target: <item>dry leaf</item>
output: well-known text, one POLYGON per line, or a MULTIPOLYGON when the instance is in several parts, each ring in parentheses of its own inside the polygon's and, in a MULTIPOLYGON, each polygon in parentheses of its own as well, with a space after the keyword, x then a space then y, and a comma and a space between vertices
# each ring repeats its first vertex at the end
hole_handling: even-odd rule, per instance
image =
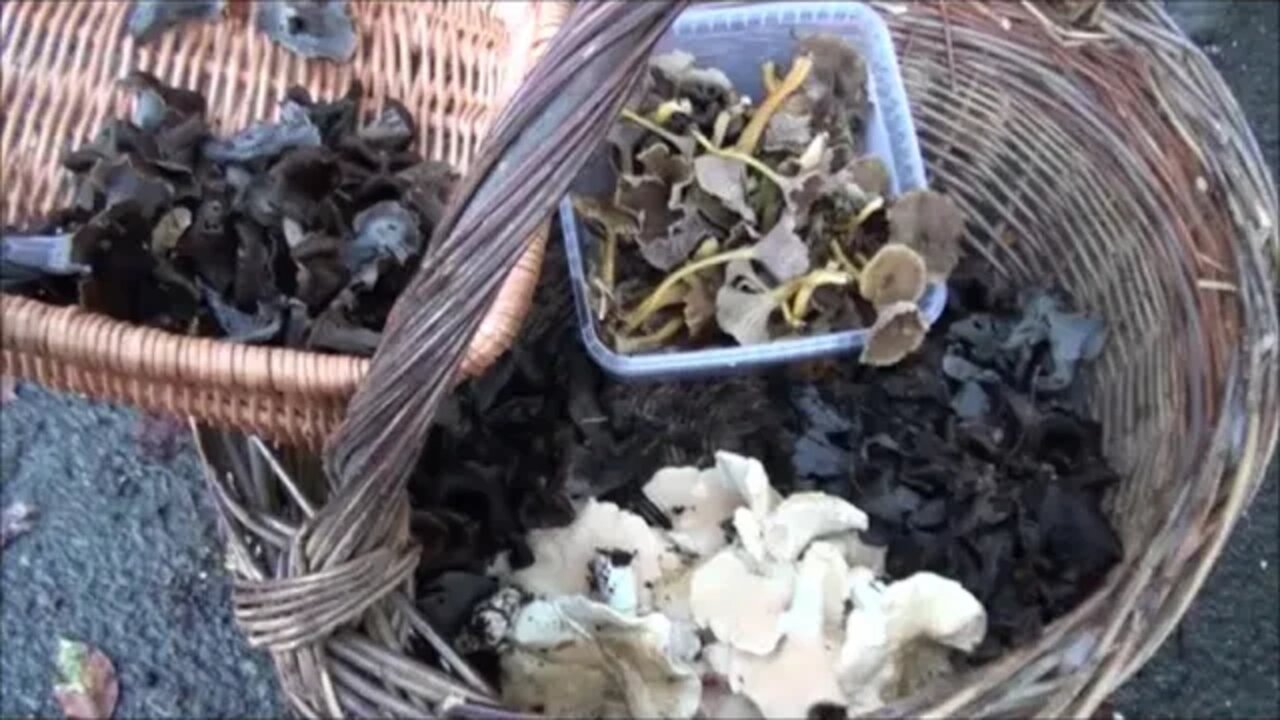
POLYGON ((777 299, 770 293, 767 286, 751 268, 748 261, 733 261, 726 268, 726 282, 718 291, 716 297, 716 320, 721 329, 743 345, 766 343, 771 340, 768 325, 770 317, 779 304, 777 299))
POLYGON ((68 720, 104 720, 112 716, 118 699, 119 688, 115 670, 109 658, 99 650, 83 643, 59 638, 57 661, 62 681, 54 687, 55 698, 68 720))
POLYGON ((684 190, 693 180, 693 168, 687 156, 673 154, 668 146, 662 143, 654 143, 635 157, 642 164, 646 175, 656 176, 670 187, 670 195, 667 206, 673 210, 678 208, 682 200, 684 190))
POLYGON ((35 521, 38 516, 38 511, 32 506, 22 501, 18 501, 6 506, 0 515, 0 548, 7 546, 9 542, 17 537, 30 531, 34 526, 35 521))
POLYGON ((741 162, 715 155, 701 155, 694 160, 695 176, 700 187, 720 200, 729 209, 750 222, 755 222, 755 213, 746 201, 746 182, 747 178, 745 165, 741 162))
POLYGON ((785 152, 796 154, 803 152, 813 138, 813 132, 811 126, 812 119, 808 97, 800 92, 789 97, 771 118, 765 130, 763 148, 767 152, 785 152))
POLYGON ((676 220, 676 215, 668 205, 670 191, 667 185, 659 177, 647 175, 638 176, 620 175, 618 181, 615 203, 618 207, 630 212, 639 218, 639 239, 659 238, 666 235, 668 227, 676 220))
POLYGON ((706 283, 695 275, 686 280, 687 291, 684 297, 684 320, 689 332, 692 337, 697 337, 711 326, 715 317, 716 310, 715 299, 706 283))
POLYGON ((789 213, 784 213, 778 222, 756 245, 756 259, 762 263, 780 283, 805 274, 810 268, 809 249, 795 231, 795 218, 789 213))
POLYGON ((667 228, 666 233, 653 237, 643 237, 637 241, 641 254, 650 265, 662 271, 669 271, 683 263, 704 239, 712 236, 711 228, 707 225, 698 212, 692 208, 686 208, 682 216, 667 228))
POLYGON ((652 57, 649 65, 679 88, 691 86, 701 86, 715 88, 728 93, 733 93, 733 84, 724 72, 715 68, 699 68, 694 66, 694 55, 683 51, 678 50, 652 57))

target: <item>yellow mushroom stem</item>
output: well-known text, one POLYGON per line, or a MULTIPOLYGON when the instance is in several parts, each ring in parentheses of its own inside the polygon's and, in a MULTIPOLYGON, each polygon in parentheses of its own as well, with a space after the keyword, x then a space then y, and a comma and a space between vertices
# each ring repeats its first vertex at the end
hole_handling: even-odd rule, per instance
MULTIPOLYGON (((661 346, 680 332, 685 324, 683 317, 676 316, 670 319, 658 329, 651 333, 640 336, 626 338, 627 344, 633 351, 643 350, 661 346)), ((618 344, 619 334, 615 334, 615 344, 618 344)))
POLYGON ((693 134, 694 139, 700 144, 707 153, 742 162, 768 179, 785 192, 787 180, 763 163, 750 155, 737 150, 718 147, 699 132, 695 130, 693 134))
POLYGON ((795 58, 787 74, 774 89, 770 91, 744 130, 736 146, 737 150, 748 155, 753 154, 772 116, 787 98, 802 86, 812 69, 813 59, 806 55, 795 58))
POLYGON ((732 119, 732 115, 726 110, 721 110, 717 115, 714 123, 713 130, 712 143, 717 147, 723 147, 728 130, 729 124, 732 119))
POLYGON ((709 257, 714 255, 720 251, 720 243, 718 239, 713 236, 705 239, 699 244, 693 254, 693 258, 697 260, 709 257))
POLYGON ((867 203, 859 212, 854 221, 854 230, 864 222, 873 214, 884 206, 885 202, 884 198, 877 196, 867 203))
POLYGON ((780 81, 777 76, 776 66, 774 62, 770 61, 766 61, 762 66, 762 81, 766 94, 775 93, 780 81))
POLYGON ((615 282, 615 264, 617 241, 617 234, 612 227, 606 226, 602 255, 600 277, 606 289, 612 292, 615 282))
POLYGON ((663 306, 665 297, 684 279, 700 271, 736 260, 749 260, 755 257, 754 246, 727 251, 689 262, 669 275, 631 312, 622 320, 626 329, 629 333, 642 325, 656 310, 663 306))
POLYGON ((679 137, 663 128, 649 119, 642 116, 629 109, 624 108, 621 112, 621 116, 625 119, 632 122, 661 137, 679 148, 681 144, 679 137))
POLYGON ((854 276, 845 272, 822 269, 818 269, 798 278, 799 284, 792 306, 793 324, 803 324, 803 319, 807 313, 809 304, 815 291, 820 287, 830 285, 846 286, 854 282, 854 276))
POLYGON ((679 114, 688 115, 691 111, 690 102, 686 99, 672 99, 662 102, 651 114, 651 118, 653 122, 659 125, 663 125, 670 120, 672 116, 679 114))
POLYGON ((860 268, 853 263, 844 251, 837 238, 833 238, 830 242, 830 249, 833 255, 843 269, 856 280, 859 278, 860 268))

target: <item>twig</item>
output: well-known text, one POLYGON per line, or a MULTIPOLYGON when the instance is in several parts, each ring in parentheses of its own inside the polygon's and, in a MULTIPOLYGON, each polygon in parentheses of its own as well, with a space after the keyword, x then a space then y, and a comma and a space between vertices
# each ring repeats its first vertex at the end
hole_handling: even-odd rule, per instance
POLYGON ((1234 294, 1239 292, 1238 287, 1234 284, 1222 281, 1199 279, 1197 282, 1197 287, 1204 290, 1210 290, 1226 292, 1234 294))
POLYGON ((948 9, 947 0, 940 0, 940 12, 942 20, 948 70, 949 85, 950 89, 954 90, 956 86, 956 78, 952 35, 948 9))
POLYGON ((286 489, 308 518, 313 517, 315 513, 314 508, 272 452, 257 435, 250 435, 249 440, 250 444, 266 461, 286 489))

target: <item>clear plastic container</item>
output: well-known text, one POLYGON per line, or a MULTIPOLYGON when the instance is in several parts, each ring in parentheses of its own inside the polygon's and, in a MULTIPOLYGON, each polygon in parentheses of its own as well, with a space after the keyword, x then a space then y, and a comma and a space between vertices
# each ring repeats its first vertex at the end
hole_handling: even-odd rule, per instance
MULTIPOLYGON (((894 194, 926 186, 923 163, 889 31, 875 11, 860 3, 826 2, 778 2, 742 6, 692 8, 685 11, 658 45, 656 54, 678 49, 694 54, 699 65, 723 69, 741 93, 758 100, 764 96, 759 66, 770 59, 780 68, 788 68, 798 36, 820 32, 843 36, 867 60, 869 105, 865 150, 883 159, 889 171, 894 194)), ((625 355, 613 351, 601 338, 596 320, 588 306, 586 254, 595 239, 577 218, 569 197, 561 202, 560 212, 575 301, 583 342, 593 359, 610 374, 618 378, 662 380, 723 375, 767 366, 861 352, 868 332, 862 329, 773 341, 766 344, 625 355)), ((589 161, 570 192, 594 195, 610 192, 616 179, 604 153, 589 161)), ((930 325, 938 318, 946 302, 946 285, 932 283, 919 303, 930 325)))

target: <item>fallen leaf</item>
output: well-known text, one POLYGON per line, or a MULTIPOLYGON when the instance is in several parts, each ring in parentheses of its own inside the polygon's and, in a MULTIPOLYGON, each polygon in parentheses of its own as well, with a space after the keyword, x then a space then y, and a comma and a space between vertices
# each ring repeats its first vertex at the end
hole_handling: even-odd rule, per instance
POLYGON ((112 716, 118 699, 119 687, 114 667, 109 658, 99 650, 84 643, 59 638, 57 662, 62 681, 54 686, 54 695, 65 716, 70 720, 104 720, 112 716))
POLYGON ((668 271, 683 263, 705 238, 714 237, 711 229, 696 210, 687 207, 680 219, 669 225, 665 234, 654 237, 641 237, 637 242, 641 254, 650 265, 660 270, 668 271))
POLYGON ((697 337, 712 325, 716 312, 715 299, 706 283, 695 275, 686 279, 687 291, 684 297, 684 320, 689 332, 692 337, 697 337))
POLYGON ((716 297, 716 320, 721 329, 743 345, 767 343, 771 340, 768 325, 770 317, 779 305, 778 300, 769 292, 767 287, 751 268, 748 261, 734 261, 726 266, 726 282, 718 291, 716 297))
POLYGON ((9 542, 17 537, 30 531, 34 526, 35 521, 38 516, 38 511, 32 506, 20 500, 5 507, 0 516, 0 548, 7 546, 9 542))
POLYGON ((745 165, 739 161, 714 155, 701 155, 694 160, 695 176, 700 187, 723 202, 726 207, 750 222, 755 222, 755 213, 746 201, 746 182, 747 178, 745 165))
POLYGON ((789 213, 784 213, 770 231, 756 244, 756 259, 764 265, 778 282, 784 282, 804 274, 810 270, 809 249, 795 232, 795 217, 789 213))
POLYGON ((639 239, 650 239, 664 237, 676 216, 667 203, 670 193, 668 186, 658 177, 649 175, 639 176, 621 175, 618 181, 615 203, 618 207, 631 212, 639 218, 639 239))
POLYGON ((733 92, 733 84, 724 72, 715 68, 699 68, 694 66, 694 55, 683 51, 678 50, 652 57, 649 65, 680 89, 690 86, 701 86, 715 88, 727 93, 733 92))
POLYGON ((763 149, 767 152, 786 152, 798 154, 804 151, 814 136, 811 126, 810 104, 806 95, 798 93, 790 96, 770 119, 765 131, 763 149))
POLYGON ((669 209, 677 209, 682 201, 684 189, 693 181, 693 168, 686 156, 673 154, 668 146, 662 143, 655 143, 637 155, 636 159, 643 165, 646 174, 656 176, 669 186, 670 192, 668 203, 669 209))

